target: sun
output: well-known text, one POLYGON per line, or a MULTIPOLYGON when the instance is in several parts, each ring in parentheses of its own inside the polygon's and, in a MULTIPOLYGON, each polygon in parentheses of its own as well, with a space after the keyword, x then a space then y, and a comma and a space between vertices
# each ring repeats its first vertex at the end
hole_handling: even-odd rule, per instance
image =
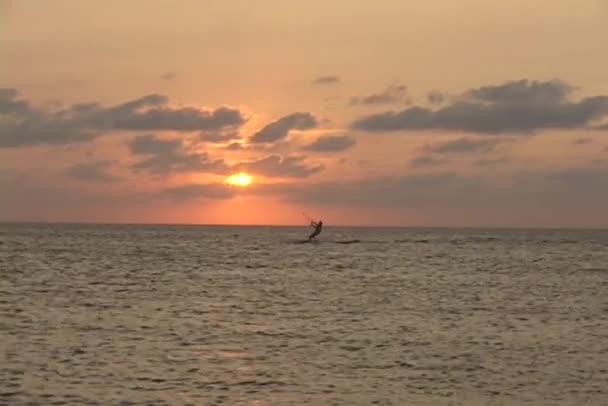
POLYGON ((241 173, 234 174, 228 177, 226 181, 229 184, 239 186, 247 186, 251 184, 253 179, 250 175, 241 172, 241 173))

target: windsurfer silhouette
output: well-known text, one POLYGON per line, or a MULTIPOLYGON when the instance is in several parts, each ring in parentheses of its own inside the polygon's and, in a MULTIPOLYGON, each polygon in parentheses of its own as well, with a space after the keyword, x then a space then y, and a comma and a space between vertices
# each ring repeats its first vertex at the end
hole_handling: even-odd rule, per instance
POLYGON ((323 222, 321 221, 317 222, 311 221, 310 225, 315 228, 314 229, 314 230, 308 239, 309 241, 311 240, 321 233, 323 225, 323 222))

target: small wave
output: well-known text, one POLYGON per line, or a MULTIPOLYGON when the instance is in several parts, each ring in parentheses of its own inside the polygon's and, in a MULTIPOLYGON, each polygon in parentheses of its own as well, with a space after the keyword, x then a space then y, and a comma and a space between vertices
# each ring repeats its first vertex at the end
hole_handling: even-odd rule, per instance
POLYGON ((606 273, 608 272, 608 268, 596 268, 593 267, 589 268, 583 268, 579 270, 583 272, 602 273, 606 273))

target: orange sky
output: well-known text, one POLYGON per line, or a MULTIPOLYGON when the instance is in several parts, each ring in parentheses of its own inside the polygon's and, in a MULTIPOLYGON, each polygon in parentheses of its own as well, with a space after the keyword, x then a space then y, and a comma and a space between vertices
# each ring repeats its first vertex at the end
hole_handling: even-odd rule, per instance
POLYGON ((303 210, 329 224, 352 224, 458 226, 608 226, 608 78, 608 2, 603 0, 429 1, 384 0, 374 2, 349 0, 290 2, 276 0, 142 1, 0 1, 0 185, 0 220, 278 224, 303 224, 303 210), (241 170, 253 174, 254 182, 245 189, 226 185, 226 177, 241 170), (238 139, 241 149, 227 146, 238 139))

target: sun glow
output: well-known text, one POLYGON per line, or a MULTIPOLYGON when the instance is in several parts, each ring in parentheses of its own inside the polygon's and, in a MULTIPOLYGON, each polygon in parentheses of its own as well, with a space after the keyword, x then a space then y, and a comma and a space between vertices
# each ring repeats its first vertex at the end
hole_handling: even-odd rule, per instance
POLYGON ((234 174, 228 177, 226 181, 229 184, 239 186, 247 186, 251 184, 252 182, 252 177, 249 175, 245 173, 237 173, 239 174, 234 174))

